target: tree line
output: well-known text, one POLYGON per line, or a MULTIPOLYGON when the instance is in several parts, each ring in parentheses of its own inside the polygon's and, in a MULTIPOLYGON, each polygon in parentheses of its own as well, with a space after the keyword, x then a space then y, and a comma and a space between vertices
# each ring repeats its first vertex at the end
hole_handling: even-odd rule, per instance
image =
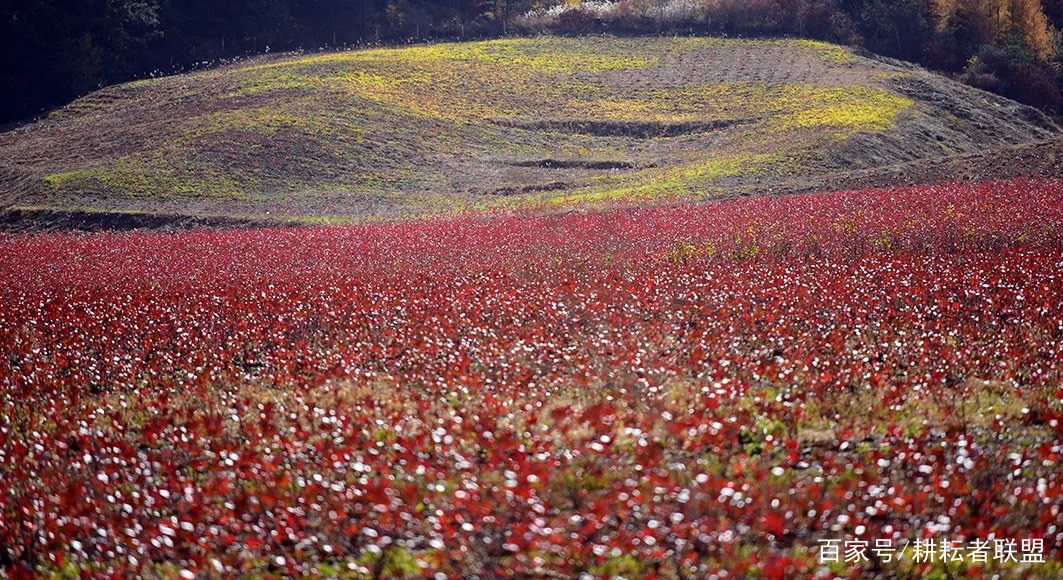
POLYGON ((801 36, 843 43, 951 73, 968 82, 1059 114, 1063 113, 1063 0, 623 0, 594 2, 534 0, 167 0, 1 0, 0 15, 0 124, 29 118, 103 86, 153 74, 167 74, 242 55, 268 52, 375 44, 392 44, 431 39, 484 38, 516 33, 721 34, 740 36, 801 36))

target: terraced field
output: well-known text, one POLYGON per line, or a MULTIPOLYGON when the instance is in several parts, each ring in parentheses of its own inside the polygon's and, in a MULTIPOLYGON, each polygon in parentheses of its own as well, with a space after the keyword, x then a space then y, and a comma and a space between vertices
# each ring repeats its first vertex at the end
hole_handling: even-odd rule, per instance
POLYGON ((502 207, 596 205, 615 201, 713 197, 800 187, 844 174, 1052 139, 1060 129, 1035 110, 946 80, 909 65, 856 55, 841 47, 801 40, 542 38, 270 57, 189 75, 141 81, 98 91, 34 123, 0 134, 0 203, 8 215, 109 215, 331 222, 502 207))

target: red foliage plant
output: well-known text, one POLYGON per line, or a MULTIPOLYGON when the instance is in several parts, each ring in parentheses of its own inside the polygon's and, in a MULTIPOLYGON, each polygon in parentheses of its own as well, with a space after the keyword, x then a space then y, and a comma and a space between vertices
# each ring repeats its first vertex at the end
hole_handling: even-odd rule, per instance
MULTIPOLYGON (((701 577, 723 570, 771 577, 955 569, 953 563, 870 560, 827 566, 819 561, 818 540, 1041 538, 1049 572, 1063 560, 1060 362, 1063 358, 1063 181, 1011 181, 969 185, 954 184, 566 214, 481 217, 335 228, 0 236, 0 567, 13 575, 78 569, 92 575, 238 573, 393 575, 578 573, 701 577)), ((1010 566, 993 561, 966 565, 971 573, 1010 566)))

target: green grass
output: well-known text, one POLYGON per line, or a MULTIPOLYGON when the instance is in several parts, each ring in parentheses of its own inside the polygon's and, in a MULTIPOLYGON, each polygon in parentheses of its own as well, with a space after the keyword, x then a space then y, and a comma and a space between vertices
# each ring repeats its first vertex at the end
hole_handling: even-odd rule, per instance
POLYGON ((843 47, 819 41, 803 39, 790 40, 793 46, 809 49, 815 51, 822 58, 836 64, 845 64, 853 62, 855 60, 852 54, 848 50, 843 47))
POLYGON ((719 178, 743 175, 755 175, 770 167, 776 167, 785 160, 781 154, 748 154, 713 158, 669 169, 655 169, 627 178, 601 178, 589 185, 560 195, 545 195, 545 200, 552 205, 595 205, 600 203, 627 200, 646 200, 662 196, 679 196, 711 193, 712 183, 719 178))

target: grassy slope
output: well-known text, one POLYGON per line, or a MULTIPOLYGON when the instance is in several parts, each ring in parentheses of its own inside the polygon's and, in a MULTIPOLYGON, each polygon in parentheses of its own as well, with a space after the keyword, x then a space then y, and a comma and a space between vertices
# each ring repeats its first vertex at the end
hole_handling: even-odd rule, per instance
POLYGON ((34 124, 0 135, 0 203, 8 209, 150 212, 200 216, 295 217, 312 221, 405 215, 468 208, 536 204, 586 204, 667 196, 710 196, 752 188, 769 189, 846 170, 859 170, 1049 138, 1059 130, 1035 111, 899 63, 864 58, 832 45, 796 40, 542 38, 255 59, 248 64, 118 86, 94 93, 34 124))

